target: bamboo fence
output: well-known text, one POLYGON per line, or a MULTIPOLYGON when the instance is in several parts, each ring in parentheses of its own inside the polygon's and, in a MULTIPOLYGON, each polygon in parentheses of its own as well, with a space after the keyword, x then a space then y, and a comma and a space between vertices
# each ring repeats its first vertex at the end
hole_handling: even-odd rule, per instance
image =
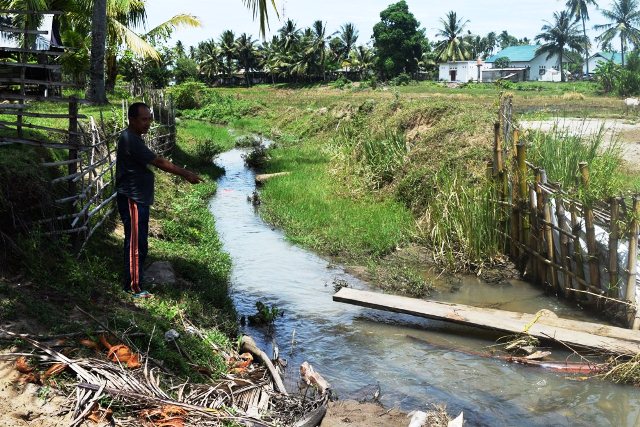
MULTIPOLYGON (((18 55, 18 62, 0 61, 0 82, 2 98, 8 102, 0 103, 0 126, 3 130, 0 140, 0 146, 18 144, 34 146, 63 151, 67 154, 51 156, 59 160, 44 162, 40 167, 54 170, 48 175, 55 176, 50 182, 52 190, 57 194, 45 217, 28 224, 28 228, 39 228, 45 234, 53 236, 70 235, 76 250, 81 251, 95 232, 114 213, 115 185, 115 160, 117 140, 121 129, 126 128, 127 106, 123 101, 121 118, 116 118, 117 123, 107 123, 101 118, 98 124, 94 118, 79 114, 79 105, 84 102, 76 98, 62 96, 62 87, 73 86, 62 81, 60 74, 54 74, 61 68, 47 58, 55 58, 63 53, 65 49, 51 50, 38 50, 32 40, 34 35, 48 34, 48 30, 32 30, 33 23, 37 21, 37 15, 60 13, 55 11, 40 12, 9 10, 0 11, 9 14, 22 14, 26 16, 24 28, 19 29, 2 26, 0 32, 21 34, 21 47, 0 49, 18 55), (68 104, 68 113, 45 113, 30 111, 31 101, 42 101, 68 104), (44 141, 36 136, 29 136, 24 129, 59 135, 57 139, 44 141), (33 119, 54 119, 57 124, 45 126, 29 122, 33 119), (38 80, 27 73, 29 69, 43 70, 38 80), (38 63, 29 62, 33 58, 39 58, 38 63), (63 129, 58 123, 66 123, 63 129)), ((160 155, 168 156, 175 146, 175 116, 170 100, 166 99, 161 91, 145 95, 153 111, 155 123, 146 138, 150 148, 160 155)))
MULTIPOLYGON (((513 117, 513 106, 511 97, 502 97, 500 105, 498 121, 494 124, 494 150, 492 170, 504 216, 508 220, 507 251, 528 279, 548 287, 559 294, 595 309, 603 316, 621 321, 634 330, 640 329, 640 316, 638 312, 638 295, 640 287, 640 277, 638 270, 638 240, 640 212, 640 199, 638 195, 613 197, 609 200, 582 202, 574 195, 566 193, 559 184, 551 182, 543 169, 527 161, 527 146, 513 117)), ((587 190, 589 186, 589 165, 584 162, 579 164, 581 189, 587 190)))

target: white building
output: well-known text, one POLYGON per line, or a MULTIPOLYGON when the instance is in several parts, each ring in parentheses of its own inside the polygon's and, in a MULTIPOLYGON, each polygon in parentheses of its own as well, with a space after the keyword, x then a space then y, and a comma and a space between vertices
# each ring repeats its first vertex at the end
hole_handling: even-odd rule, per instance
MULTIPOLYGON (((484 62, 490 64, 491 71, 487 71, 483 77, 483 81, 492 81, 498 78, 505 77, 498 74, 494 63, 500 58, 508 58, 509 66, 508 64, 509 75, 513 76, 519 80, 534 81, 542 80, 555 81, 555 77, 556 73, 548 73, 549 70, 560 71, 558 55, 554 55, 547 60, 547 53, 538 54, 539 45, 522 45, 520 46, 511 46, 486 59, 484 62)), ((563 57, 563 64, 569 63, 567 59, 563 57)))
POLYGON ((438 80, 440 81, 459 82, 482 81, 482 70, 490 68, 490 65, 474 60, 472 61, 452 61, 439 64, 439 71, 438 80))
MULTIPOLYGON (((620 65, 622 62, 622 54, 615 52, 597 52, 588 59, 589 70, 589 74, 593 74, 600 65, 608 62, 612 61, 616 64, 620 65)), ((586 64, 583 64, 583 72, 585 75, 587 71, 586 64)))

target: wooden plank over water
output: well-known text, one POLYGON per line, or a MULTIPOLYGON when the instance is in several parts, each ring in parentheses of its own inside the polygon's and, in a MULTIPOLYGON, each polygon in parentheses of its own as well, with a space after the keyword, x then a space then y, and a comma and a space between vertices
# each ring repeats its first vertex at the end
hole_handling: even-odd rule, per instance
POLYGON ((333 301, 421 317, 516 334, 526 332, 538 338, 555 340, 569 345, 596 349, 617 354, 625 354, 634 355, 640 352, 640 332, 607 325, 559 318, 547 310, 534 314, 522 313, 428 300, 417 299, 348 288, 342 288, 333 297, 333 301))

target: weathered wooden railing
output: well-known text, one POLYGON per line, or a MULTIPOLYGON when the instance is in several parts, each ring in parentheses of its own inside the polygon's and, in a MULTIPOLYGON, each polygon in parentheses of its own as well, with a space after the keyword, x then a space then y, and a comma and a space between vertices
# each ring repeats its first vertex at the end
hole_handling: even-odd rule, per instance
MULTIPOLYGON (((640 329, 640 315, 638 311, 638 290, 640 286, 640 276, 637 270, 640 199, 638 195, 614 197, 607 201, 583 203, 575 196, 564 191, 559 184, 549 182, 545 171, 527 161, 527 143, 521 140, 518 127, 513 118, 512 99, 507 97, 501 100, 499 119, 494 125, 494 157, 491 165, 500 204, 505 208, 504 217, 509 226, 503 224, 499 227, 506 230, 508 253, 528 279, 542 284, 565 297, 578 300, 581 304, 591 306, 605 316, 627 324, 631 329, 640 329)), ((580 163, 580 184, 585 191, 589 186, 589 169, 587 163, 580 163)))

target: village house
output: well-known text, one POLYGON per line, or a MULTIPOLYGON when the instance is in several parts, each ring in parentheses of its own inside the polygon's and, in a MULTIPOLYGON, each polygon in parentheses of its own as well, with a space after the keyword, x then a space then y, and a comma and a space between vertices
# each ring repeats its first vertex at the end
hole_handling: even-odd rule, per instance
MULTIPOLYGON (((589 57, 588 64, 589 74, 593 74, 601 64, 612 61, 616 64, 620 65, 622 62, 622 57, 621 53, 613 52, 598 52, 589 57)), ((583 74, 587 74, 587 64, 583 64, 583 74)))
POLYGON ((459 82, 482 81, 482 71, 490 67, 491 66, 481 61, 472 60, 470 61, 452 61, 441 63, 439 65, 439 69, 438 80, 440 81, 459 82))
MULTIPOLYGON (((474 81, 490 82, 502 79, 506 79, 514 81, 560 81, 560 75, 557 56, 553 56, 547 59, 547 54, 535 54, 540 45, 524 45, 520 46, 512 46, 504 49, 483 61, 453 61, 439 64, 439 81, 463 82, 474 81), (494 63, 500 58, 508 58, 508 67, 496 68, 494 63)), ((563 61, 565 65, 568 61, 564 57, 563 61)))
MULTIPOLYGON (((522 81, 560 81, 559 59, 558 56, 554 55, 547 59, 547 53, 538 54, 539 45, 521 45, 507 47, 496 54, 486 59, 485 62, 491 64, 491 70, 483 75, 483 81, 492 81, 502 78, 509 78, 506 76, 512 76, 511 80, 522 81), (499 71, 493 64, 500 58, 508 58, 509 62, 509 67, 499 71)), ((563 58, 563 64, 569 63, 567 58, 563 58)))

